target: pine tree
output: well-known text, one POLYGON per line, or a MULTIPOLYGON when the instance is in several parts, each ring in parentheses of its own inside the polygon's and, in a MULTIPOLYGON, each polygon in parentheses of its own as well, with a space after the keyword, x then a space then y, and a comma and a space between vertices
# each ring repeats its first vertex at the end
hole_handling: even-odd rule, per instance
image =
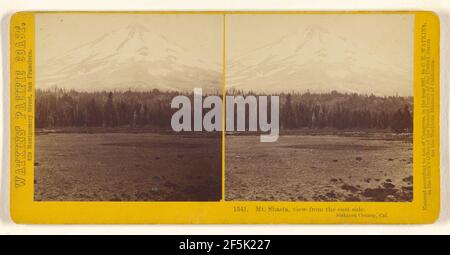
POLYGON ((107 127, 113 127, 117 125, 117 120, 115 108, 113 101, 113 93, 111 92, 109 92, 107 100, 104 106, 104 125, 107 127))

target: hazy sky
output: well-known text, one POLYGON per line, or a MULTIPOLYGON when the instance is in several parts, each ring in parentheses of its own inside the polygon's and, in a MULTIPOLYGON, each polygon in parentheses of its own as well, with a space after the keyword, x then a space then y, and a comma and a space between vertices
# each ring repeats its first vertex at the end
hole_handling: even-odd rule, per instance
POLYGON ((227 15, 226 23, 227 33, 226 37, 227 57, 227 85, 253 90, 283 88, 304 90, 308 89, 328 91, 334 88, 347 92, 370 93, 372 89, 375 94, 390 95, 397 93, 401 95, 412 95, 413 87, 414 14, 327 14, 323 15, 311 14, 273 14, 267 15, 242 14, 238 15, 227 15), (284 69, 292 68, 288 71, 281 70, 281 60, 291 57, 292 64, 284 69), (316 29, 316 39, 310 38, 311 42, 303 44, 307 39, 307 32, 311 29, 316 29), (352 55, 354 67, 345 67, 349 51, 352 55), (318 62, 327 63, 318 66, 314 70, 314 63, 318 62), (302 74, 296 75, 295 67, 299 72, 305 69, 302 74), (362 82, 362 76, 367 76, 366 82, 362 82), (296 51, 300 46, 305 49, 296 51), (340 64, 345 66, 332 66, 340 64), (301 67, 296 67, 295 62, 301 67), (330 79, 326 80, 327 74, 330 79))
POLYGON ((293 35, 297 34, 303 36, 302 32, 313 25, 322 27, 336 35, 343 37, 348 43, 366 50, 367 52, 376 53, 380 58, 404 68, 410 68, 413 58, 413 42, 414 16, 409 14, 403 15, 369 14, 354 15, 330 14, 324 15, 308 14, 294 15, 296 14, 282 15, 277 14, 269 15, 227 15, 227 40, 228 52, 227 56, 229 59, 285 36, 293 35))
POLYGON ((48 59, 61 56, 68 51, 79 46, 84 43, 97 39, 102 35, 113 30, 135 24, 144 25, 153 32, 165 36, 170 40, 187 49, 200 58, 205 59, 221 63, 222 55, 222 39, 223 17, 219 15, 173 14, 168 15, 164 14, 63 14, 46 14, 36 14, 37 49, 43 48, 37 52, 37 59, 43 63, 48 59))
POLYGON ((195 87, 208 88, 221 91, 222 81, 223 49, 223 15, 210 14, 206 15, 190 14, 107 14, 103 13, 65 14, 52 14, 46 13, 36 15, 36 86, 43 89, 54 87, 84 91, 109 90, 136 90, 143 91, 155 89, 166 90, 191 90, 195 87))
MULTIPOLYGON (((333 90, 380 95, 413 95, 413 77, 414 15, 408 14, 226 14, 226 28, 227 86, 256 91, 300 91, 325 92, 333 90), (308 37, 308 30, 314 32, 308 37)), ((36 15, 36 64, 37 86, 48 87, 55 85, 82 90, 122 88, 145 89, 188 89, 195 87, 220 86, 223 51, 223 15, 219 14, 46 14, 36 15), (139 42, 139 35, 129 41, 127 47, 119 51, 121 43, 131 30, 119 30, 136 24, 144 27, 150 36, 139 42), (152 39, 151 34, 161 36, 152 39), (140 51, 146 47, 144 54, 140 51), (177 51, 178 46, 183 49, 177 51)))

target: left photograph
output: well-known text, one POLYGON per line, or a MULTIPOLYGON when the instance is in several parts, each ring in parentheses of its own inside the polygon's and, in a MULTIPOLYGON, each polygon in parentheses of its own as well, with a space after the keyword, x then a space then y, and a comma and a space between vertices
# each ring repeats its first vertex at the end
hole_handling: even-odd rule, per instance
POLYGON ((35 138, 34 201, 217 201, 221 200, 222 182, 221 158, 222 152, 222 132, 175 132, 171 126, 171 117, 178 110, 171 107, 172 99, 180 95, 194 99, 194 88, 202 88, 203 96, 214 95, 222 96, 223 43, 223 15, 169 14, 43 14, 36 14, 35 69, 35 138))

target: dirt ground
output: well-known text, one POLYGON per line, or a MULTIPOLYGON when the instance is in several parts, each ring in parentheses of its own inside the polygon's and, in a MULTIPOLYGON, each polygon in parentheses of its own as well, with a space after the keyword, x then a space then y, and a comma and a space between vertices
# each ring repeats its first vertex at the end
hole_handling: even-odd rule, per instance
POLYGON ((216 201, 221 199, 221 135, 215 137, 195 135, 184 136, 149 133, 48 133, 36 135, 35 176, 35 200, 42 201, 193 201, 216 201))
POLYGON ((412 138, 390 134, 372 134, 368 135, 341 136, 337 135, 283 135, 274 143, 259 143, 259 136, 238 136, 228 135, 226 139, 226 165, 225 180, 226 200, 257 201, 412 201, 413 196, 412 177, 413 156, 412 151, 412 138))
MULTIPOLYGON (((151 133, 43 133, 36 136, 35 183, 35 200, 40 201, 219 201, 221 196, 221 137, 209 137, 197 135, 181 136, 151 133)), ((349 136, 318 134, 299 135, 295 134, 282 135, 276 143, 259 143, 259 136, 226 136, 226 155, 225 192, 226 200, 271 201, 412 201, 412 141, 410 137, 398 136, 391 134, 353 135, 349 136)))

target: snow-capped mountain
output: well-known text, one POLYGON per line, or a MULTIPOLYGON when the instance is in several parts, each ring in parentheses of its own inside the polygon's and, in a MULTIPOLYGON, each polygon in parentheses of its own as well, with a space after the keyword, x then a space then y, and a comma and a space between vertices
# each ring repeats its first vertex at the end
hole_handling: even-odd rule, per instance
POLYGON ((38 87, 45 88, 56 86, 62 88, 75 89, 84 91, 103 90, 125 90, 129 89, 140 90, 150 90, 155 88, 162 90, 191 90, 195 87, 210 88, 221 88, 221 66, 220 61, 199 58, 181 46, 162 35, 152 32, 144 26, 137 24, 133 24, 104 34, 95 39, 67 52, 62 56, 51 59, 37 67, 39 70, 38 87))
POLYGON ((411 95, 413 86, 412 72, 406 68, 401 68, 380 59, 376 54, 353 43, 342 36, 336 35, 319 26, 311 26, 307 29, 287 35, 263 46, 237 56, 228 54, 227 65, 227 88, 268 92, 295 91, 328 92, 334 90, 342 92, 371 93, 382 95, 411 95))

